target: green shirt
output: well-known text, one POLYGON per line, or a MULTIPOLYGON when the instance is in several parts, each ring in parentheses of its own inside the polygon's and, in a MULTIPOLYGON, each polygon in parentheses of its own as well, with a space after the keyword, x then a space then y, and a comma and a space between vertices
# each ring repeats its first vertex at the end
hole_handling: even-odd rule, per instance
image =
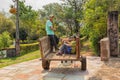
POLYGON ((53 26, 52 22, 49 20, 47 20, 46 25, 46 29, 47 35, 54 35, 54 31, 49 27, 52 27, 53 26))

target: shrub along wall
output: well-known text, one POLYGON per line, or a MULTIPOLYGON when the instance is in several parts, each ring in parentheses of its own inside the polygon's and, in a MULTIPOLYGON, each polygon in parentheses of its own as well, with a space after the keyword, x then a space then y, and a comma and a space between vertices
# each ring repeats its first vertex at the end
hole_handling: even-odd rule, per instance
POLYGON ((39 48, 39 44, 37 43, 33 43, 31 44, 21 44, 20 46, 20 50, 21 52, 19 53, 24 54, 40 49, 39 48))
MULTIPOLYGON (((39 49, 39 44, 37 43, 33 43, 29 44, 21 44, 20 47, 20 52, 21 50, 20 54, 25 54, 39 49)), ((14 47, 10 48, 6 48, 1 50, 0 53, 0 60, 2 58, 11 57, 15 57, 16 56, 16 52, 14 47)))

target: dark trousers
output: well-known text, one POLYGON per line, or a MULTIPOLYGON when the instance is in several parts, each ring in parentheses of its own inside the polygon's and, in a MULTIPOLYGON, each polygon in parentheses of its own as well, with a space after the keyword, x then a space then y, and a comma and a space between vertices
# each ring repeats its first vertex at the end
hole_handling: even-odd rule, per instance
POLYGON ((71 47, 64 44, 63 44, 59 51, 61 52, 59 53, 63 53, 70 54, 72 49, 71 47))
POLYGON ((51 49, 50 51, 53 51, 53 48, 54 46, 56 50, 57 49, 57 45, 55 37, 55 35, 47 35, 49 36, 51 49))
POLYGON ((67 53, 67 50, 68 46, 66 45, 64 43, 60 49, 60 52, 63 53, 67 53))

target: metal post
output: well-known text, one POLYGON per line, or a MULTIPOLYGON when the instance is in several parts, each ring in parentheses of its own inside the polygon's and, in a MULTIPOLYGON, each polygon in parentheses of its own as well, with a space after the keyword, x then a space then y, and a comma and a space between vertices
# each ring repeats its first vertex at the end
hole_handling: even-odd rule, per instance
POLYGON ((16 17, 16 42, 15 46, 16 50, 16 55, 19 55, 20 54, 20 50, 19 39, 19 0, 16 0, 16 10, 17 8, 16 17))

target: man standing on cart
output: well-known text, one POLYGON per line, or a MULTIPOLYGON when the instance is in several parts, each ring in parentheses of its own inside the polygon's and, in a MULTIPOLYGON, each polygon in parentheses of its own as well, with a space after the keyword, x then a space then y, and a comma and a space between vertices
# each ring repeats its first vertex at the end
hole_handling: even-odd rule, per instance
POLYGON ((50 52, 53 52, 54 47, 56 51, 58 48, 57 47, 56 38, 55 40, 55 35, 54 31, 56 30, 53 25, 53 20, 54 16, 52 15, 50 15, 49 18, 49 20, 47 20, 46 25, 46 32, 50 40, 50 48, 51 46, 50 52))

